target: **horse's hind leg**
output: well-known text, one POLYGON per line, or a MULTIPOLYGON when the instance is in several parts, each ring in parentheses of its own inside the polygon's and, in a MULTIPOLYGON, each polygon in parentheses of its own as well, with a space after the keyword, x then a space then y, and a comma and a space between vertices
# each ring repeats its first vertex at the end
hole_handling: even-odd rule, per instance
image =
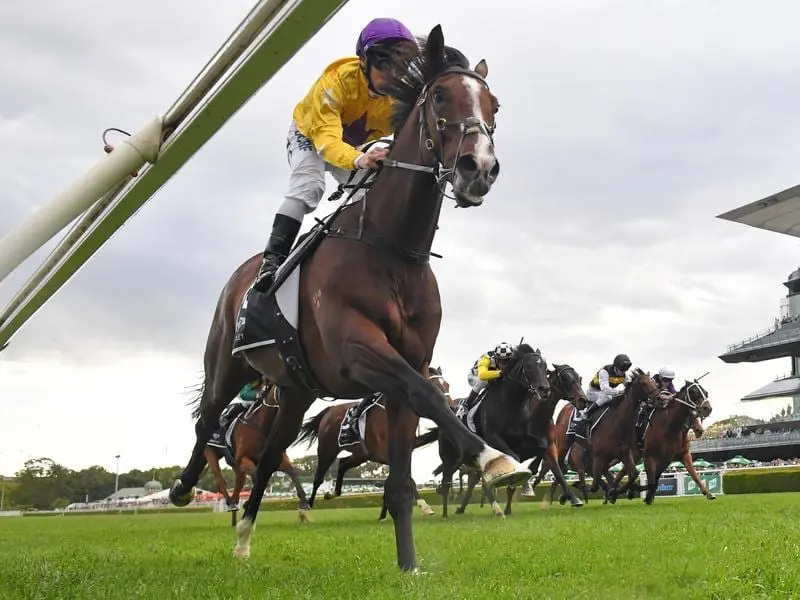
POLYGON ((244 514, 237 528, 237 542, 234 552, 235 556, 244 558, 250 555, 251 538, 261 501, 270 478, 279 467, 286 449, 296 440, 303 422, 303 416, 316 398, 310 393, 292 387, 280 387, 280 405, 264 449, 259 457, 250 497, 245 505, 244 514))
POLYGON ((311 509, 303 487, 299 477, 299 471, 290 460, 288 456, 284 452, 279 470, 288 475, 295 487, 299 502, 298 509, 299 518, 301 522, 309 522, 308 510, 311 509))
POLYGON ((423 517, 429 516, 435 514, 435 511, 427 502, 422 496, 417 488, 415 483, 414 488, 415 500, 420 509, 421 513, 423 517))
POLYGON ((216 335, 213 327, 207 346, 205 379, 197 414, 198 418, 195 425, 196 441, 189 462, 173 483, 169 492, 169 499, 175 506, 186 506, 193 498, 192 490, 199 480, 206 463, 203 453, 207 443, 215 429, 219 427, 219 417, 222 411, 239 392, 246 383, 256 378, 257 373, 243 361, 230 356, 230 349, 232 342, 232 333, 229 339, 221 334, 216 335))
POLYGON ((367 457, 360 453, 354 453, 349 456, 340 459, 338 465, 334 493, 335 497, 341 496, 344 476, 348 470, 355 468, 367 462, 367 457))

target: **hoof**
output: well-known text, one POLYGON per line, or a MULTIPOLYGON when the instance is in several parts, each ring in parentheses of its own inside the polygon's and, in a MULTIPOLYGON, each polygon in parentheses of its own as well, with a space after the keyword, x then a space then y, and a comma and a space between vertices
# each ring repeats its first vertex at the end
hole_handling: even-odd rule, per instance
POLYGON ((709 492, 707 496, 707 499, 710 500, 715 500, 716 498, 716 497, 713 493, 709 492))
POLYGON ((498 452, 496 456, 487 461, 483 470, 483 478, 486 484, 492 487, 513 487, 522 484, 532 477, 532 473, 520 463, 511 457, 498 452))
POLYGON ((435 515, 435 510, 429 506, 426 507, 421 510, 423 517, 435 515))
POLYGON ((242 559, 248 559, 250 556, 250 549, 245 547, 241 547, 237 546, 234 550, 234 557, 242 559))
POLYGON ((302 509, 298 509, 298 513, 299 519, 301 523, 309 523, 311 522, 311 518, 310 518, 308 509, 300 508, 302 509))
POLYGON ((582 507, 584 504, 580 499, 576 498, 572 501, 572 507, 577 508, 582 507))
POLYGON ((169 498, 173 505, 180 507, 185 507, 194 499, 195 489, 193 486, 190 490, 185 490, 183 483, 180 479, 176 479, 172 485, 169 492, 169 498))

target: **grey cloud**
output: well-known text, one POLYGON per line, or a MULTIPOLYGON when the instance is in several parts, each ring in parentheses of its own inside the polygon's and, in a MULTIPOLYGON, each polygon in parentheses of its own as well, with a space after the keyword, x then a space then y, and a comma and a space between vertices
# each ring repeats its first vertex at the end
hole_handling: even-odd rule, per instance
MULTIPOLYGON (((435 357, 463 390, 465 371, 481 351, 501 338, 529 337, 552 360, 579 365, 584 378, 621 348, 651 367, 662 360, 714 366, 724 345, 770 324, 796 243, 713 219, 717 213, 793 183, 799 128, 791 98, 798 85, 792 71, 798 50, 795 32, 774 23, 790 23, 797 8, 788 3, 756 8, 745 2, 718 6, 681 3, 642 8, 632 3, 518 4, 513 19, 497 18, 492 28, 440 6, 404 5, 399 16, 422 34, 441 21, 447 41, 464 49, 472 63, 487 57, 490 83, 501 101, 496 140, 503 171, 495 189, 480 209, 454 210, 448 201, 434 248, 446 258, 434 261, 443 299, 444 319, 435 357)), ((20 333, 9 351, 17 358, 36 357, 46 350, 60 351, 65 359, 111 360, 114 355, 160 347, 199 360, 219 290, 238 263, 262 248, 288 176, 283 142, 291 110, 321 68, 336 56, 349 53, 367 5, 352 0, 343 10, 146 205, 20 333)), ((171 103, 250 6, 242 1, 233 7, 204 2, 185 20, 186 4, 160 6, 157 20, 149 11, 86 1, 49 15, 13 4, 0 8, 0 54, 17 57, 0 65, 0 155, 1 233, 16 224, 33 206, 49 199, 101 157, 100 132, 110 125, 134 130, 171 103)), ((326 201, 318 212, 326 213, 335 207, 326 201)))

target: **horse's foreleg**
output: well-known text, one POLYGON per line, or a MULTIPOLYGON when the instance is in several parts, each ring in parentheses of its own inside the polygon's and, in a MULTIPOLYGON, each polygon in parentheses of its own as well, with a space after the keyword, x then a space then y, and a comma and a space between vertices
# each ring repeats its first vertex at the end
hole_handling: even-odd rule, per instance
POLYGON ((703 494, 709 500, 714 500, 716 497, 707 487, 698 474, 693 464, 693 460, 691 454, 687 449, 683 454, 681 459, 688 472, 703 494))
POLYGON ((577 498, 568 485, 560 463, 558 449, 554 440, 550 440, 547 447, 545 459, 542 464, 549 464, 549 468, 553 472, 555 480, 551 488, 551 497, 552 491, 556 487, 556 483, 562 487, 564 494, 561 498, 566 497, 570 502, 573 507, 580 507, 584 504, 577 498))
POLYGON ((313 484, 312 492, 309 501, 309 507, 313 508, 318 489, 324 481, 325 476, 335 459, 338 452, 338 446, 335 440, 331 445, 325 441, 326 438, 320 433, 317 450, 317 464, 313 484))
POLYGON ((409 571, 418 569, 412 529, 412 513, 415 483, 411 476, 411 462, 414 443, 419 417, 410 410, 395 396, 387 396, 386 413, 389 425, 388 432, 388 451, 390 472, 384 486, 384 498, 389 512, 393 518, 394 524, 398 564, 402 570, 409 571))
POLYGON ((463 514, 472 496, 474 488, 480 479, 480 474, 473 471, 467 473, 468 477, 467 483, 467 487, 463 496, 462 495, 460 506, 455 510, 456 514, 463 514))
POLYGON ((292 387, 282 387, 279 394, 280 405, 264 449, 259 457, 250 497, 245 506, 244 515, 237 527, 237 543, 233 554, 238 557, 248 557, 250 553, 251 540, 259 508, 269 480, 273 473, 279 468, 286 449, 296 440, 303 422, 303 416, 315 399, 312 394, 292 387))
POLYGON ((227 484, 221 471, 217 455, 212 448, 206 447, 204 454, 205 459, 214 477, 217 490, 224 498, 229 511, 233 504, 227 490, 227 484))
POLYGON ((345 342, 342 354, 343 363, 350 365, 350 376, 373 390, 381 391, 403 403, 406 407, 421 417, 431 419, 440 429, 439 441, 448 440, 460 458, 459 463, 477 465, 485 475, 490 485, 509 485, 529 479, 531 473, 515 459, 488 445, 465 427, 450 408, 444 395, 438 388, 410 366, 386 340, 383 334, 373 330, 368 323, 353 323, 357 337, 345 342))

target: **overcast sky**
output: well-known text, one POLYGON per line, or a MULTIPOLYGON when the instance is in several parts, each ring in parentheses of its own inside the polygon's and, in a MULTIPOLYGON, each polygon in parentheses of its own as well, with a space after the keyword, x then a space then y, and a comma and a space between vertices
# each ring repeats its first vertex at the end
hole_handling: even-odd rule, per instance
MULTIPOLYGON (((737 399, 789 369, 788 359, 754 365, 725 365, 717 357, 728 345, 768 327, 777 315, 785 278, 797 265, 800 240, 713 218, 717 214, 798 183, 800 70, 797 2, 706 1, 634 2, 460 2, 456 11, 451 2, 352 0, 20 331, 0 358, 0 473, 12 474, 28 458, 46 455, 75 469, 98 463, 113 470, 115 454, 121 454, 121 470, 186 462, 194 438, 186 388, 200 381, 205 340, 221 285, 244 258, 262 250, 289 175, 283 144, 293 107, 329 62, 352 53, 359 30, 371 17, 393 15, 422 35, 441 22, 446 42, 462 49, 472 62, 487 58, 490 83, 501 104, 496 139, 502 174, 481 208, 443 211, 434 250, 445 257, 432 263, 441 287, 444 315, 434 360, 459 396, 467 395, 466 371, 481 353, 501 341, 525 339, 542 348, 547 361, 573 364, 586 381, 618 352, 628 352, 635 365, 653 371, 666 362, 687 378, 712 371, 704 381, 714 406, 713 419, 749 411, 737 399)), ((102 156, 101 132, 110 125, 134 131, 168 108, 251 8, 251 1, 178 0, 127 5, 93 0, 0 3, 0 236, 86 171, 102 156)), ((3 305, 43 258, 43 250, 0 285, 3 305)), ((414 459, 414 477, 425 479, 437 462, 431 448, 414 459)), ((318 217, 336 206, 324 201, 318 217)))

